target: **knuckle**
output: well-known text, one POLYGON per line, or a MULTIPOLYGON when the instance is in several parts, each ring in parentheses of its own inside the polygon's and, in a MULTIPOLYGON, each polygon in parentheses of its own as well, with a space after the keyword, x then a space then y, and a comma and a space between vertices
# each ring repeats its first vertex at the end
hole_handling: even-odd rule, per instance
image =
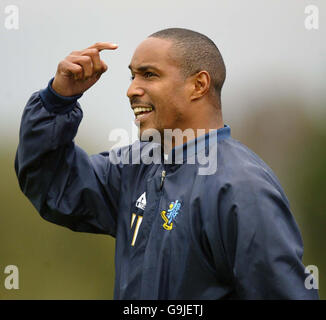
POLYGON ((98 50, 97 49, 93 49, 92 48, 84 50, 81 54, 83 56, 94 56, 98 54, 98 50))
POLYGON ((67 66, 68 64, 66 60, 63 60, 59 62, 58 66, 58 70, 63 70, 67 69, 67 66))
POLYGON ((65 62, 63 61, 68 62, 66 61, 70 62, 74 61, 77 57, 76 55, 69 55, 61 62, 65 62))
POLYGON ((79 65, 75 65, 75 69, 76 73, 79 73, 83 71, 83 68, 79 65))
POLYGON ((90 54, 94 55, 98 55, 98 50, 94 48, 95 49, 89 49, 90 53, 90 54))
POLYGON ((86 63, 90 63, 92 61, 91 57, 87 56, 83 56, 82 58, 86 63))

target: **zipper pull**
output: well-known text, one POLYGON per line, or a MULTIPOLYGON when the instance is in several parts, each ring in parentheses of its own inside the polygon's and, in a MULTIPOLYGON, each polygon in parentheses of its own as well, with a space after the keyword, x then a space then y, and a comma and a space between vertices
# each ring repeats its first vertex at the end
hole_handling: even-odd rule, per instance
POLYGON ((166 172, 164 169, 161 174, 161 180, 160 191, 162 188, 164 183, 165 175, 166 177, 166 172))

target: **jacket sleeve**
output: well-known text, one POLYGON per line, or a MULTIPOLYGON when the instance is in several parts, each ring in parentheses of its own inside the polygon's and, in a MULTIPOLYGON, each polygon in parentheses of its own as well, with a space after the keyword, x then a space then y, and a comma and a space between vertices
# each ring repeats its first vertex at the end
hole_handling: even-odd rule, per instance
POLYGON ((29 199, 43 218, 49 221, 69 228, 75 231, 109 234, 115 237, 120 185, 121 169, 119 164, 113 165, 109 160, 109 152, 89 156, 80 148, 73 141, 82 117, 82 111, 77 100, 80 96, 70 97, 63 97, 55 93, 51 87, 52 79, 47 88, 33 94, 27 103, 22 116, 19 138, 19 143, 15 160, 15 169, 21 190, 29 199))
MULTIPOLYGON (((317 289, 306 289, 305 280, 308 275, 305 272, 305 267, 302 262, 303 250, 303 243, 299 229, 290 210, 288 201, 279 184, 267 177, 263 174, 253 175, 249 178, 243 177, 237 178, 234 183, 226 183, 220 191, 218 203, 218 214, 219 236, 221 236, 225 254, 232 276, 237 299, 292 299, 296 300, 307 299, 319 299, 317 289)), ((211 246, 216 246, 220 241, 215 239, 211 246)), ((215 235, 211 233, 211 241, 217 234, 215 228, 215 235)), ((218 259, 215 251, 214 258, 218 259)))

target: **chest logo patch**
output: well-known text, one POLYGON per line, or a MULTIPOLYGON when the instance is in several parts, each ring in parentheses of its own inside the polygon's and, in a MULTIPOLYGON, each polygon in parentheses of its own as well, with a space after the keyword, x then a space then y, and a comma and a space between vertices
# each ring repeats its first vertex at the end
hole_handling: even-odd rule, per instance
POLYGON ((137 199, 136 203, 136 207, 141 208, 139 209, 145 210, 146 204, 146 192, 145 192, 137 199))
POLYGON ((173 221, 179 213, 180 207, 181 209, 181 204, 178 199, 174 202, 171 202, 167 211, 167 213, 165 210, 161 211, 161 216, 164 221, 163 228, 167 230, 171 230, 173 227, 173 221))

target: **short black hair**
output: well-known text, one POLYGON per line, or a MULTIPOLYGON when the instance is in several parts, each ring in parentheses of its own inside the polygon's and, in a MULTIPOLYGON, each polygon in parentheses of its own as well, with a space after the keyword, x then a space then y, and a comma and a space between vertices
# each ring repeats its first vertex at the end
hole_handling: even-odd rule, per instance
POLYGON ((172 48, 176 49, 175 52, 180 63, 181 70, 185 78, 193 75, 200 71, 205 70, 210 74, 212 85, 219 99, 221 96, 221 90, 225 80, 226 74, 226 68, 221 54, 214 42, 206 36, 198 32, 182 28, 169 28, 161 30, 150 35, 149 37, 171 40, 173 43, 172 48))

